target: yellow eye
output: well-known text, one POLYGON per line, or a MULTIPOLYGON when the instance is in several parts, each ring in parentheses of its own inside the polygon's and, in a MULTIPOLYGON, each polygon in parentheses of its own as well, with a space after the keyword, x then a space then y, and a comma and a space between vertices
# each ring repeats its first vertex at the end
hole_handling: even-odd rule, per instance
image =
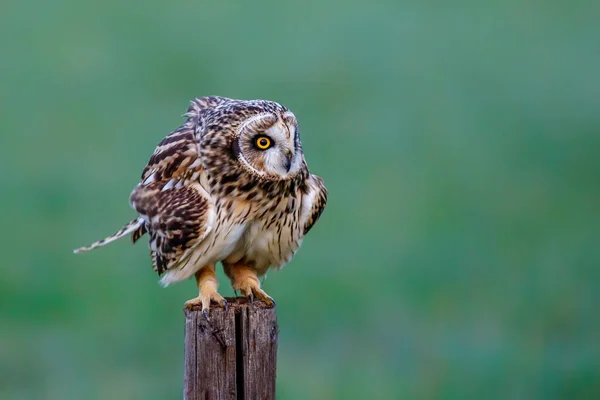
POLYGON ((264 150, 269 149, 267 148, 271 147, 271 140, 267 137, 263 136, 259 136, 256 140, 256 145, 259 149, 264 150))

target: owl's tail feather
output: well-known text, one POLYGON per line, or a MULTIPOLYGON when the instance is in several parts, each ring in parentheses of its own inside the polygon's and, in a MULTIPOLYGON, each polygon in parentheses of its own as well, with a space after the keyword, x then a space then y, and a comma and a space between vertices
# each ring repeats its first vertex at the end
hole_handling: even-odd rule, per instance
POLYGON ((74 250, 74 253, 77 254, 82 252, 86 252, 105 245, 114 241, 132 232, 140 230, 140 228, 144 226, 144 220, 140 217, 133 220, 127 224, 122 228, 114 234, 104 239, 98 241, 88 246, 79 248, 74 250))

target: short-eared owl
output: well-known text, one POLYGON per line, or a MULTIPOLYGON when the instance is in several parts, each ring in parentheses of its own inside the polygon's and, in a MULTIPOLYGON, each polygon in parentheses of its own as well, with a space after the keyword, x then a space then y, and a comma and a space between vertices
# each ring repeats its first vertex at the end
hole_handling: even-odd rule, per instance
POLYGON ((275 102, 262 100, 243 101, 219 97, 204 97, 193 100, 185 116, 185 123, 161 141, 151 157, 130 197, 130 204, 140 215, 113 235, 74 252, 89 251, 131 233, 133 243, 148 232, 153 267, 162 277, 161 282, 166 285, 195 276, 200 295, 186 302, 187 307, 200 303, 205 314, 212 301, 226 307, 226 301, 217 291, 215 264, 221 262, 234 290, 252 298, 257 297, 272 306, 273 301, 260 287, 259 277, 265 274, 269 268, 280 268, 290 260, 298 249, 304 236, 318 219, 326 204, 327 192, 322 179, 309 173, 304 157, 295 116, 285 107, 275 102))

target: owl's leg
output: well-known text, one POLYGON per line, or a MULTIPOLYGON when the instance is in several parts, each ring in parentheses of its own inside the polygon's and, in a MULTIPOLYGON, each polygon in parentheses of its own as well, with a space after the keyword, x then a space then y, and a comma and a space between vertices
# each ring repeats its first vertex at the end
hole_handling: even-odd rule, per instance
POLYGON ((217 292, 218 284, 214 265, 206 265, 199 270, 195 275, 197 286, 199 290, 199 296, 189 300, 185 303, 185 308, 191 308, 196 305, 201 305, 204 316, 208 318, 208 310, 210 306, 211 300, 226 308, 227 309, 228 305, 225 299, 217 292))
POLYGON ((258 278, 256 269, 243 264, 238 263, 236 264, 224 264, 224 270, 227 276, 230 278, 232 286, 235 291, 239 290, 243 295, 249 297, 252 302, 255 297, 265 302, 268 306, 272 306, 275 304, 272 298, 263 291, 260 287, 260 282, 258 278))

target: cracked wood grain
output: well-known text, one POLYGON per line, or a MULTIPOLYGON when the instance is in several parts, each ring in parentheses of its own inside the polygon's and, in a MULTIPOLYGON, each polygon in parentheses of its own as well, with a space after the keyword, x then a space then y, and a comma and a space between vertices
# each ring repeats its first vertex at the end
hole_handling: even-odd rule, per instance
POLYGON ((275 308, 269 308, 263 303, 257 300, 252 307, 247 298, 228 298, 229 308, 228 312, 215 305, 211 306, 208 321, 198 307, 185 311, 185 335, 184 400, 256 399, 275 399, 276 364, 278 331, 275 308))

